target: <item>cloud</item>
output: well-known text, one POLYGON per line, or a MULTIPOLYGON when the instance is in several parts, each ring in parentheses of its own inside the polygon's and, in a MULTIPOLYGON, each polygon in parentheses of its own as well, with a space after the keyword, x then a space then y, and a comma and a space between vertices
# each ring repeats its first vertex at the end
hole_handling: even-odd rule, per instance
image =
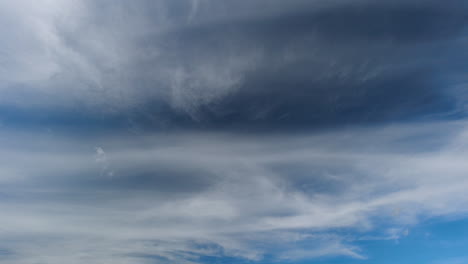
POLYGON ((1 154, 3 160, 1 181, 4 189, 0 206, 4 216, 0 221, 4 248, 13 253, 5 257, 5 262, 36 263, 39 254, 46 263, 115 261, 119 263, 174 262, 199 263, 206 256, 261 260, 267 258, 290 260, 335 255, 364 259, 367 253, 356 247, 355 242, 366 238, 366 232, 379 232, 403 239, 421 217, 455 216, 467 213, 465 194, 466 148, 466 124, 458 122, 420 125, 369 127, 338 132, 295 135, 272 135, 266 136, 187 132, 169 135, 153 134, 137 137, 92 138, 71 140, 67 137, 41 136, 41 140, 32 141, 28 135, 3 134, 3 141, 10 142, 1 154), (95 145, 105 150, 106 160, 112 164, 113 178, 101 174, 101 164, 95 164, 95 145), (354 236, 342 236, 339 230, 353 230, 354 236), (429 147, 424 141, 440 142, 429 147), (399 208, 399 214, 395 215, 395 208, 399 208), (451 137, 445 131, 453 131, 451 137))
POLYGON ((463 119, 466 115, 466 5, 464 1, 341 1, 285 1, 145 0, 131 1, 48 0, 40 3, 24 0, 0 3, 0 93, 0 183, 3 187, 0 193, 0 258, 3 263, 200 263, 228 259, 233 262, 292 261, 332 256, 367 259, 366 251, 357 246, 361 240, 403 240, 423 217, 463 217, 467 212, 466 181, 468 133, 463 119))
MULTIPOLYGON (((32 107, 48 113, 52 109, 61 109, 75 115, 84 111, 92 124, 98 115, 108 119, 118 119, 127 126, 147 129, 194 126, 205 128, 230 127, 246 128, 263 127, 315 127, 425 118, 438 118, 465 111, 463 106, 456 104, 462 79, 455 81, 454 74, 465 72, 463 67, 454 65, 454 61, 463 61, 465 41, 463 37, 466 26, 465 5, 461 0, 442 3, 435 1, 387 1, 376 3, 369 1, 313 1, 290 1, 286 4, 275 0, 266 6, 260 1, 239 2, 191 1, 174 2, 170 1, 103 2, 83 1, 48 2, 44 5, 26 5, 27 1, 8 5, 3 9, 17 12, 3 38, 13 49, 10 53, 16 62, 3 64, 2 105, 15 113, 32 107), (32 40, 19 40, 12 35, 20 29, 32 40), (35 19, 38 23, 28 23, 22 18, 35 19)), ((31 110, 27 113, 36 121, 37 110, 31 110)))

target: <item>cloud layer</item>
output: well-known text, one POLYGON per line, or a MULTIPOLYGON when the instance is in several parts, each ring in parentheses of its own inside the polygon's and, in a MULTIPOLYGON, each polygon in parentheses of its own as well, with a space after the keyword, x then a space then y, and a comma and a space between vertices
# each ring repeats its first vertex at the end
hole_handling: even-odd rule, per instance
POLYGON ((203 257, 231 257, 258 261, 269 259, 286 261, 334 255, 341 255, 356 258, 366 258, 366 254, 354 244, 361 239, 376 239, 365 235, 371 231, 380 235, 381 239, 397 239, 408 234, 408 229, 426 217, 443 216, 462 216, 467 212, 466 189, 466 123, 436 123, 421 125, 376 127, 310 135, 242 136, 227 134, 186 133, 173 135, 148 135, 132 139, 126 138, 74 140, 45 135, 33 141, 24 136, 4 134, 2 157, 2 197, 1 209, 4 215, 0 221, 2 237, 7 254, 2 257, 4 263, 64 263, 100 263, 108 261, 119 263, 199 263, 203 257), (345 235, 344 230, 352 230, 353 236, 345 235), (449 127, 451 135, 444 133, 449 127))
POLYGON ((366 260, 368 254, 358 241, 399 240, 409 235, 413 226, 430 217, 465 217, 468 209, 466 166, 468 137, 466 118, 467 3, 461 0, 436 1, 302 0, 240 0, 134 1, 112 0, 41 0, 0 1, 0 212, 0 260, 4 263, 46 264, 65 263, 216 263, 227 259, 231 263, 283 263, 334 256, 366 260))
POLYGON ((145 128, 192 125, 204 127, 309 127, 402 120, 464 113, 463 101, 458 96, 465 93, 462 61, 466 61, 466 4, 462 1, 385 1, 377 3, 370 1, 290 1, 286 4, 280 1, 271 1, 267 5, 261 1, 180 1, 137 1, 130 3, 123 1, 51 1, 41 5, 27 2, 5 3, 4 47, 8 52, 4 59, 1 82, 3 107, 10 111, 32 107, 74 112, 85 111, 89 120, 101 116, 119 116, 121 122, 133 123, 145 128))

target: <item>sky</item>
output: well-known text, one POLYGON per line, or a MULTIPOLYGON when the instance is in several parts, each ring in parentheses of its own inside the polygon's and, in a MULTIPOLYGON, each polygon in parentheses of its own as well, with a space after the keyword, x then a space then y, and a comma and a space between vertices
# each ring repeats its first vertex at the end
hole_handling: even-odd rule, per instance
POLYGON ((0 0, 0 264, 395 264, 468 264, 468 1, 462 0, 165 0, 0 0))

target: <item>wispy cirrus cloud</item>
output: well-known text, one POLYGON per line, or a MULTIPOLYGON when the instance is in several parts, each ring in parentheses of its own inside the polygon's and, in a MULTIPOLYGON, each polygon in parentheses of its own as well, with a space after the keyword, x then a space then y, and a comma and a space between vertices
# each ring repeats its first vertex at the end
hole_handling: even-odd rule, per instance
POLYGON ((466 50, 467 4, 463 1, 341 1, 218 1, 212 0, 168 1, 51 0, 36 2, 21 0, 13 2, 0 1, 0 211, 0 260, 4 263, 210 263, 214 260, 237 262, 288 262, 334 256, 365 260, 368 256, 360 241, 405 240, 422 218, 466 216, 467 165, 466 90, 466 50))
POLYGON ((464 94, 463 62, 465 57, 466 6, 463 1, 454 0, 442 3, 435 1, 398 1, 375 3, 368 1, 292 1, 285 3, 274 1, 266 5, 260 1, 243 2, 227 1, 221 4, 214 1, 138 1, 131 3, 120 1, 49 1, 44 4, 31 4, 27 1, 4 3, 6 12, 3 37, 6 51, 2 71, 2 107, 26 109, 35 106, 45 111, 59 107, 63 111, 90 111, 86 118, 93 119, 96 115, 131 123, 146 128, 188 125, 206 127, 314 127, 440 116, 464 115, 464 106, 458 95, 464 94))
POLYGON ((466 196, 465 123, 437 123, 418 126, 388 126, 309 135, 280 135, 263 137, 228 134, 185 133, 172 135, 149 135, 136 138, 80 139, 63 141, 57 136, 34 142, 11 134, 3 134, 4 141, 18 142, 3 150, 2 181, 4 199, 0 206, 5 216, 0 220, 4 241, 14 240, 4 245, 12 254, 5 257, 5 262, 36 263, 38 252, 45 252, 44 262, 51 263, 87 261, 91 263, 114 260, 118 263, 199 262, 201 256, 232 257, 259 261, 269 256, 275 259, 290 260, 335 255, 363 258, 367 255, 353 243, 364 238, 367 231, 387 233, 390 228, 401 229, 401 237, 423 217, 462 215, 466 213, 466 196), (94 147, 98 141, 104 150, 114 176, 103 175, 101 165, 95 162, 94 147), (412 138, 438 143, 430 148, 412 138), (355 236, 342 236, 342 229, 354 230, 355 236), (449 139, 443 132, 449 127, 455 133, 449 139), (55 250, 65 244, 70 246, 55 250))

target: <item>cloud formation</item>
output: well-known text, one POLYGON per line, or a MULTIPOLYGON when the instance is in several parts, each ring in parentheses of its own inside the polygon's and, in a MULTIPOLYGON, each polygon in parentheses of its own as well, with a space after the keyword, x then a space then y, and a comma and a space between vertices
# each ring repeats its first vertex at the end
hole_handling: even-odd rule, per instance
POLYGON ((17 142, 2 150, 2 198, 1 209, 5 216, 0 220, 3 240, 14 242, 5 243, 8 254, 2 257, 5 263, 37 263, 39 255, 45 257, 39 261, 48 263, 79 262, 98 263, 109 261, 117 263, 199 263, 203 257, 229 257, 259 261, 270 258, 285 261, 333 255, 340 255, 356 258, 366 258, 366 254, 354 242, 373 238, 365 236, 371 231, 383 234, 380 239, 396 239, 408 235, 410 227, 426 217, 463 215, 467 212, 466 189, 466 123, 456 123, 376 127, 338 132, 289 136, 281 135, 266 137, 195 133, 170 135, 149 135, 132 139, 122 138, 64 141, 58 137, 44 136, 37 142, 6 133, 2 137, 4 142, 17 142), (98 141, 106 150, 106 158, 114 175, 110 177, 102 173, 102 165, 95 162, 94 146, 98 141), (342 230, 353 230, 354 236, 344 235, 342 230), (445 134, 447 128, 454 132, 449 136, 445 134))
POLYGON ((5 17, 11 22, 5 24, 4 42, 16 63, 3 63, 2 91, 5 95, 1 103, 8 109, 20 107, 57 108, 72 112, 85 111, 87 119, 92 120, 98 116, 113 117, 145 128, 192 125, 206 127, 290 127, 314 127, 411 119, 465 113, 456 96, 464 83, 462 61, 466 60, 466 4, 462 1, 387 1, 376 3, 372 1, 290 1, 286 4, 280 1, 271 1, 267 5, 261 1, 225 1, 221 3, 206 1, 137 1, 130 3, 123 1, 48 1, 46 5, 30 4, 26 1, 5 5, 4 12, 17 12, 5 17), (19 31, 30 40, 17 39, 14 34, 19 31), (36 22, 27 23, 26 17, 36 22), (22 46, 29 43, 35 47, 22 46))
POLYGON ((466 118, 467 4, 461 0, 436 1, 304 0, 225 0, 135 0, 41 0, 0 1, 0 212, 0 262, 5 263, 90 263, 214 263, 228 260, 232 263, 283 263, 334 256, 365 260, 370 257, 359 241, 402 240, 411 235, 413 226, 430 217, 465 217, 468 209, 466 166, 468 137, 466 118))

